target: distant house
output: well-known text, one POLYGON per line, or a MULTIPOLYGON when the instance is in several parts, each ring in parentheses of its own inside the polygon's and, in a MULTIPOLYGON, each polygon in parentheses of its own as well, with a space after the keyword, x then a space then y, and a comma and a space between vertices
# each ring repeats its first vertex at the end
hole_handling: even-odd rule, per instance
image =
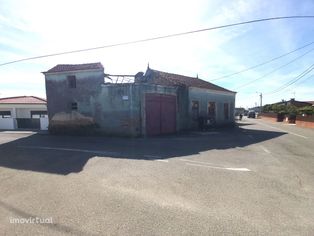
POLYGON ((44 130, 48 128, 48 122, 47 111, 46 100, 38 97, 32 96, 17 96, 19 97, 14 97, 0 98, 0 129, 7 129, 11 130, 18 129, 40 129, 44 130))
POLYGON ((306 101, 306 103, 308 103, 312 105, 313 107, 314 105, 314 101, 306 101))
POLYGON ((217 125, 228 125, 234 123, 234 106, 236 93, 198 78, 163 72, 147 68, 145 74, 140 72, 135 75, 133 83, 104 83, 105 72, 101 63, 89 63, 91 64, 68 65, 58 65, 44 73, 45 77, 48 112, 51 128, 66 126, 80 126, 95 123, 103 133, 133 136, 167 134, 185 130, 197 129, 201 118, 210 120, 217 125))
POLYGON ((284 101, 284 100, 280 102, 275 103, 273 104, 280 105, 292 105, 299 108, 302 107, 308 106, 312 106, 313 104, 311 102, 297 101, 295 99, 291 99, 288 101, 284 101))

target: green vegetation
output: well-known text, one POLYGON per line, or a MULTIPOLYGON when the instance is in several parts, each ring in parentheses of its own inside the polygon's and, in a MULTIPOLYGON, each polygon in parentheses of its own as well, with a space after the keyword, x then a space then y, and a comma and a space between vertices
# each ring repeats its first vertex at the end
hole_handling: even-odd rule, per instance
POLYGON ((314 107, 312 106, 308 106, 300 108, 298 110, 299 115, 300 114, 313 115, 314 113, 314 107))
POLYGON ((307 106, 300 108, 295 107, 297 106, 289 105, 281 105, 275 104, 269 105, 270 104, 263 106, 263 112, 268 113, 275 113, 277 114, 293 116, 305 114, 308 115, 313 115, 314 113, 314 107, 312 106, 307 106))

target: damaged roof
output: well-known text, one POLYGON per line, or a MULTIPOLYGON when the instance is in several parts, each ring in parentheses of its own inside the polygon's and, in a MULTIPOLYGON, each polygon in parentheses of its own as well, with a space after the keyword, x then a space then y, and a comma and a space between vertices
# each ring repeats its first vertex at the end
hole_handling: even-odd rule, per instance
POLYGON ((236 93, 230 90, 229 90, 206 81, 195 77, 190 77, 176 74, 159 71, 148 68, 145 74, 145 77, 147 77, 149 83, 166 86, 180 86, 193 87, 207 89, 225 92, 227 92, 236 93))
POLYGON ((93 70, 104 69, 103 65, 99 62, 95 63, 77 64, 59 64, 45 72, 43 73, 50 73, 63 72, 72 71, 89 70, 93 70))
POLYGON ((16 96, 18 97, 14 97, 0 98, 0 104, 46 104, 46 100, 45 99, 34 96, 16 96))

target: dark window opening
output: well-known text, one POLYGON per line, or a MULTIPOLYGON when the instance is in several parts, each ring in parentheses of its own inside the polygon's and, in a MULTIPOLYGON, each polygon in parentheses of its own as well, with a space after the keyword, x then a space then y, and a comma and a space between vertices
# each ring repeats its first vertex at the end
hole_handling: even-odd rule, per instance
POLYGON ((224 116, 225 120, 228 120, 229 118, 229 104, 228 103, 224 103, 224 116))
POLYGON ((76 88, 76 76, 67 76, 68 84, 69 88, 76 88))
POLYGON ((74 110, 78 110, 78 106, 76 102, 72 102, 74 103, 71 103, 71 109, 74 110))
POLYGON ((196 120, 199 118, 199 102, 197 101, 192 101, 192 117, 195 121, 196 120))
POLYGON ((42 118, 47 117, 47 111, 31 111, 31 118, 42 118))
POLYGON ((11 111, 0 111, 0 117, 5 118, 11 118, 11 111))
POLYGON ((211 117, 215 117, 215 106, 216 108, 215 102, 208 102, 208 116, 211 117))

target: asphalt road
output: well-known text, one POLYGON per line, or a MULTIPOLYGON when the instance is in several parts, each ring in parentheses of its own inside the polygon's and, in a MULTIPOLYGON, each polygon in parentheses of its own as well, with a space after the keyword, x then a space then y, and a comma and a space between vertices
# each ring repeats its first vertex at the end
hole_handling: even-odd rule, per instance
POLYGON ((0 235, 242 235, 314 235, 314 130, 281 124, 276 124, 254 119, 245 119, 235 128, 214 130, 210 132, 144 139, 130 139, 95 137, 72 137, 43 135, 34 133, 0 132, 0 235), (41 219, 51 219, 52 223, 12 223, 13 220, 23 221, 36 218, 41 219))

